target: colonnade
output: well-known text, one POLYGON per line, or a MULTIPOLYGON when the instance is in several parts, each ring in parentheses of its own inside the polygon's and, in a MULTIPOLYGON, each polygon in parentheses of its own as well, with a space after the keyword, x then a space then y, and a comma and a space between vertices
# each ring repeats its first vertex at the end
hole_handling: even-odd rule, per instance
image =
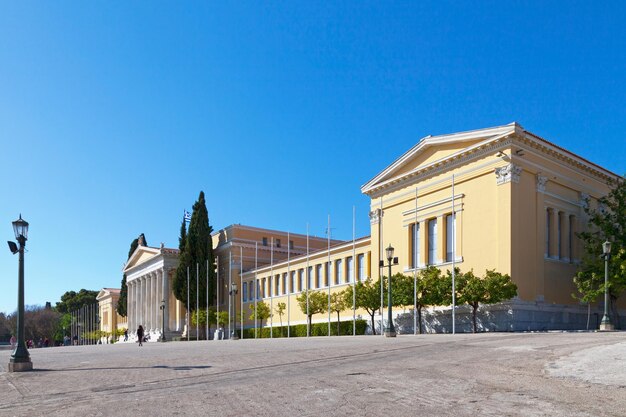
POLYGON ((142 325, 146 334, 152 333, 156 333, 160 335, 170 330, 169 309, 170 299, 169 272, 164 267, 147 273, 131 280, 127 282, 128 294, 127 293, 128 307, 127 311, 129 331, 134 334, 140 324, 142 325), (164 303, 164 309, 160 308, 164 303), (166 326, 163 330, 163 322, 166 326))

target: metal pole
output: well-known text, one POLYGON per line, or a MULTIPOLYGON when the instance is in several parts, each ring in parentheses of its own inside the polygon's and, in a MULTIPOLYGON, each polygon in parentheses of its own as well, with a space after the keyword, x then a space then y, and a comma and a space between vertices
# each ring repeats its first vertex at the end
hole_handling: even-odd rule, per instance
POLYGON ((418 204, 418 189, 416 185, 415 194, 415 216, 413 231, 413 262, 414 290, 414 302, 413 317, 414 335, 418 334, 417 333, 417 269, 419 264, 418 253, 418 248, 417 246, 419 229, 417 220, 418 204))
POLYGON ((288 316, 287 320, 288 324, 287 333, 287 337, 290 338, 290 304, 291 294, 293 290, 291 283, 292 279, 290 269, 290 250, 291 246, 290 241, 290 232, 287 232, 288 259, 287 268, 287 284, 286 282, 287 288, 287 302, 288 316))
POLYGON ((209 338, 209 261, 207 258, 206 265, 206 324, 206 339, 208 342, 209 338))
POLYGON ((395 337, 396 335, 394 326, 392 318, 392 282, 391 278, 392 270, 391 272, 392 266, 392 259, 388 259, 389 264, 388 265, 389 270, 388 281, 388 305, 387 309, 388 315, 388 328, 386 336, 391 337, 395 337))
MULTIPOLYGON (((240 269, 239 278, 240 276, 239 282, 240 280, 239 286, 241 291, 240 296, 240 300, 241 312, 243 313, 243 294, 244 296, 242 275, 243 271, 243 248, 244 247, 240 246, 240 269)), ((241 335, 241 339, 244 339, 244 335, 243 332, 244 324, 243 315, 242 313, 240 319, 241 325, 240 327, 242 332, 241 335)))
POLYGON ((331 230, 330 225, 330 214, 328 214, 327 235, 328 256, 327 273, 328 294, 328 298, 327 302, 328 306, 328 335, 330 335, 331 309, 330 311, 331 289, 331 272, 330 249, 331 230))
POLYGON ((452 304, 452 333, 455 334, 455 311, 456 301, 455 278, 455 233, 455 219, 454 196, 454 174, 452 174, 452 221, 453 225, 452 226, 453 230, 452 235, 452 243, 453 247, 452 252, 452 304))
MULTIPOLYGON (((383 286, 384 266, 382 268, 379 261, 380 300, 381 334, 384 338, 384 320, 383 316, 384 312, 383 286)), ((380 207, 379 230, 380 230, 379 237, 379 250, 380 252, 379 259, 382 260, 383 246, 383 218, 382 220, 383 212, 383 200, 381 195, 380 202, 380 207)))
POLYGON ((229 296, 228 303, 228 332, 229 338, 231 337, 232 333, 231 322, 232 300, 230 293, 232 289, 232 251, 229 251, 229 277, 228 292, 229 296))
POLYGON ((268 285, 270 296, 270 338, 273 338, 273 281, 274 280, 273 273, 273 257, 274 239, 273 235, 270 240, 271 246, 271 254, 270 271, 270 275, 268 285))
POLYGON ((601 330, 611 330, 611 324, 608 312, 609 299, 608 288, 608 266, 609 254, 604 253, 605 267, 605 278, 604 301, 604 313, 603 317, 601 321, 601 330))
POLYGON ((199 339, 199 319, 198 315, 199 311, 199 264, 197 261, 196 282, 196 307, 195 311, 196 321, 196 341, 200 340, 199 339))
MULTIPOLYGON (((309 225, 308 222, 306 227, 307 233, 307 245, 306 272, 305 276, 306 280, 306 289, 307 293, 306 293, 307 327, 307 337, 311 336, 310 335, 310 327, 309 304, 309 294, 310 290, 309 283, 310 279, 309 262, 309 225)), ((330 326, 329 328, 329 336, 330 334, 330 326)))
POLYGON ((352 258, 353 280, 353 336, 357 335, 356 334, 356 276, 356 271, 357 265, 355 245, 356 227, 356 209, 353 205, 353 254, 352 258))
POLYGON ((258 274, 257 270, 258 266, 258 242, 255 242, 255 278, 254 282, 255 286, 254 291, 255 298, 254 299, 254 304, 255 326, 255 340, 257 337, 258 330, 257 309, 257 301, 259 297, 258 291, 259 289, 258 278, 258 274))
POLYGON ((189 294, 190 281, 189 267, 189 265, 187 268, 187 302, 186 317, 186 321, 187 341, 191 340, 190 339, 190 334, 189 336, 190 330, 189 309, 190 292, 189 294))
MULTIPOLYGON (((219 316, 220 310, 220 300, 219 296, 221 291, 221 288, 219 284, 219 273, 220 271, 219 256, 216 256, 217 271, 216 280, 216 325, 219 329, 220 314, 219 316)), ((219 332, 216 334, 220 334, 219 332)), ((222 332, 222 336, 223 338, 223 334, 222 332)))

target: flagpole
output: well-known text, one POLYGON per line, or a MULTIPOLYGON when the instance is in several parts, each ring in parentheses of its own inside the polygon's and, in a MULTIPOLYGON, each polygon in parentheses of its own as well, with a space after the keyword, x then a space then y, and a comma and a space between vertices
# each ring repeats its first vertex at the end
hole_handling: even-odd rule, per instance
MULTIPOLYGON (((383 271, 380 261, 379 266, 380 298, 380 303, 381 325, 381 336, 385 337, 384 336, 384 330, 383 332, 384 325, 384 321, 383 288, 383 271)), ((379 260, 382 260, 383 248, 383 200, 381 195, 380 202, 380 216, 379 220, 380 224, 379 228, 380 232, 379 245, 379 260)))
POLYGON ((240 246, 240 271, 239 278, 241 291, 240 289, 240 316, 241 314, 240 321, 241 324, 240 329, 241 335, 240 339, 244 339, 244 335, 243 328, 244 324, 243 317, 243 282, 242 276, 243 270, 243 246, 240 246))
POLYGON ((328 214, 327 235, 328 257, 327 273, 328 295, 327 307, 328 311, 328 335, 330 335, 331 317, 330 303, 331 295, 331 273, 330 248, 330 240, 331 236, 330 219, 330 214, 328 214))
POLYGON ((270 271, 270 275, 268 285, 270 296, 270 338, 273 338, 273 278, 274 280, 273 273, 273 259, 274 239, 273 235, 270 240, 271 246, 271 254, 270 271))
MULTIPOLYGON (((220 305, 220 301, 219 297, 221 290, 221 288, 219 284, 220 266, 219 261, 219 256, 216 256, 217 271, 216 278, 216 326, 219 330, 219 321, 220 305)), ((219 335, 219 331, 216 333, 219 335)), ((222 339, 223 337, 223 332, 222 334, 222 339)))
POLYGON ((209 261, 207 258, 206 275, 206 327, 206 339, 208 342, 209 338, 209 261))
POLYGON ((306 293, 307 327, 307 337, 311 336, 310 335, 309 308, 309 294, 310 290, 309 283, 310 279, 309 262, 309 225, 308 222, 306 226, 307 234, 307 249, 306 268, 306 272, 305 276, 306 282, 306 289, 307 293, 306 293))
POLYGON ((291 282, 290 261, 290 250, 291 246, 290 241, 290 233, 288 230, 287 235, 288 254, 287 273, 287 296, 288 294, 287 301, 288 316, 287 320, 288 322, 287 337, 290 338, 290 304, 291 294, 293 290, 291 282))
POLYGON ((189 335, 190 331, 189 309, 189 302, 190 296, 189 292, 190 282, 189 265, 187 268, 187 301, 186 322, 187 330, 186 328, 187 334, 187 341, 189 341, 190 337, 189 335))
POLYGON ((353 336, 357 335, 356 334, 356 275, 356 271, 357 265, 355 245, 356 229, 356 208, 353 204, 353 255, 352 260, 353 266, 352 264, 353 274, 353 309, 353 336))
POLYGON ((227 290, 228 295, 229 293, 228 302, 228 338, 230 339, 232 334, 231 327, 232 297, 230 293, 232 286, 232 251, 229 251, 229 282, 227 290))
POLYGON ((418 214, 418 188, 416 185, 415 194, 415 219, 413 237, 413 253, 414 263, 413 267, 414 271, 414 308, 413 313, 414 335, 418 334, 417 333, 417 281, 417 270, 419 263, 418 247, 417 246, 419 229, 417 220, 418 214))
POLYGON ((196 313, 195 311, 196 317, 196 341, 200 340, 199 339, 199 319, 198 315, 199 311, 199 264, 197 261, 196 286, 196 313))
POLYGON ((255 311, 254 309, 255 319, 255 340, 257 337, 258 330, 257 309, 257 301, 259 297, 258 290, 259 290, 258 279, 258 274, 257 270, 258 266, 258 242, 255 242, 255 287, 254 292, 255 296, 254 301, 255 311))
POLYGON ((456 255, 455 250, 456 243, 455 240, 456 230, 455 207, 454 184, 454 174, 452 174, 452 224, 453 222, 452 229, 453 227, 452 236, 452 293, 452 333, 455 334, 455 308, 456 304, 455 283, 455 259, 456 255))

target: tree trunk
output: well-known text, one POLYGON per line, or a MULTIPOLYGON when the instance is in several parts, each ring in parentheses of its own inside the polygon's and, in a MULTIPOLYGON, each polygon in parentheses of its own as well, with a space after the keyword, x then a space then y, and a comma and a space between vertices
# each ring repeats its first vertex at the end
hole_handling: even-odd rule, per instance
POLYGON ((311 335, 311 325, 312 317, 310 314, 308 317, 307 335, 307 337, 310 337, 311 335))
POLYGON ((370 313, 371 318, 371 322, 373 335, 376 335, 375 325, 374 314, 373 312, 371 315, 370 313))
POLYGON ((337 322, 337 336, 341 335, 340 334, 340 312, 337 312, 338 321, 337 322))
POLYGON ((474 303, 476 304, 472 304, 473 310, 473 333, 477 333, 477 324, 476 319, 477 313, 478 303, 474 303))

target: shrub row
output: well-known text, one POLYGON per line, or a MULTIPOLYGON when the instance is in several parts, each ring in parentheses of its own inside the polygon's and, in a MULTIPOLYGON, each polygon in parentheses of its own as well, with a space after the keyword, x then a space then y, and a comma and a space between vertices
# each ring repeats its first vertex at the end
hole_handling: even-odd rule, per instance
MULTIPOLYGON (((307 337, 307 324, 300 324, 298 325, 273 327, 273 331, 268 327, 257 329, 257 338, 270 338, 270 336, 276 338, 283 337, 287 337, 287 328, 290 327, 290 337, 307 337)), ((311 325, 311 336, 328 336, 328 323, 315 323, 311 325)), ((339 335, 353 335, 353 320, 348 321, 343 321, 339 323, 339 335)), ((364 335, 367 327, 367 321, 359 318, 356 322, 356 335, 364 335)), ((243 330, 243 338, 255 338, 255 328, 248 328, 243 330)), ((337 335, 337 322, 331 322, 330 330, 332 335, 337 335)))

